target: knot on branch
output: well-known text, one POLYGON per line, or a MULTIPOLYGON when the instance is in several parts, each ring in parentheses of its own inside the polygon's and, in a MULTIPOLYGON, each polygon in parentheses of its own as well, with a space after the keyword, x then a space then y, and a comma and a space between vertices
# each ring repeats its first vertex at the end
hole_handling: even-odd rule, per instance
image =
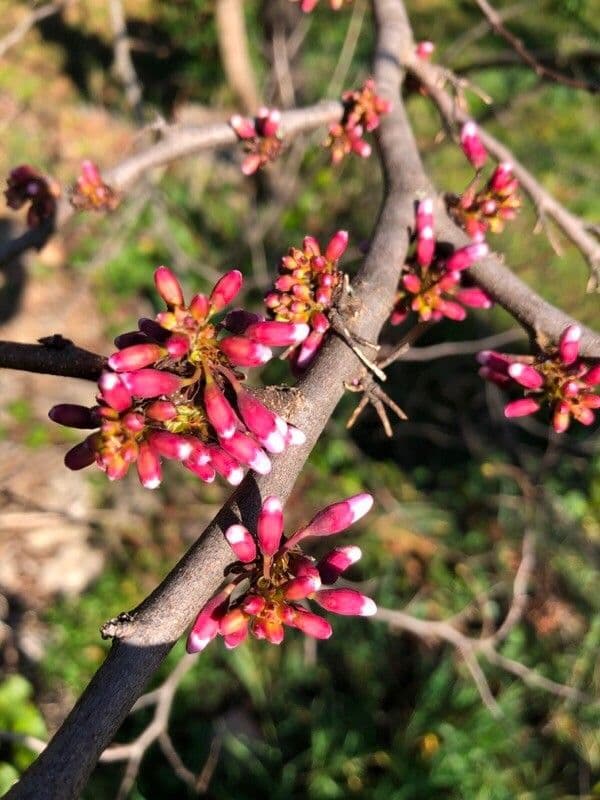
POLYGON ((102 639, 123 639, 130 635, 133 630, 135 619, 133 614, 129 612, 121 612, 119 615, 109 620, 101 626, 100 631, 102 639))

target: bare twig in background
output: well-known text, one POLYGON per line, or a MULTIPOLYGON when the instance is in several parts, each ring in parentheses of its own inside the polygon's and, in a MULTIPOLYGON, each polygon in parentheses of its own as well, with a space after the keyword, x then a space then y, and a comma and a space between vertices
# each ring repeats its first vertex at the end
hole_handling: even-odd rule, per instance
POLYGON ((506 28, 500 15, 492 5, 486 0, 474 0, 486 18, 493 30, 501 36, 514 50, 522 61, 530 67, 540 77, 576 89, 582 89, 592 93, 600 93, 600 85, 594 82, 573 78, 544 65, 537 60, 525 46, 521 40, 506 28))
POLYGON ((330 82, 325 92, 326 96, 338 96, 344 86, 358 42, 362 28, 366 11, 366 4, 365 0, 355 0, 353 7, 352 13, 342 48, 330 82))
POLYGON ((272 39, 273 63, 280 99, 284 108, 291 108, 295 103, 295 92, 293 79, 290 66, 290 61, 287 46, 287 39, 285 29, 283 25, 280 21, 276 21, 274 27, 272 39))
POLYGON ((261 96, 257 86, 248 48, 248 39, 244 15, 244 5, 243 0, 217 0, 215 6, 216 28, 221 59, 227 82, 240 101, 243 111, 248 114, 255 114, 261 104, 261 96))
POLYGON ((23 18, 21 22, 16 25, 14 29, 0 40, 0 59, 4 56, 8 50, 17 44, 27 34, 30 29, 43 20, 61 11, 68 3, 76 2, 76 0, 55 0, 57 1, 47 3, 31 11, 29 15, 23 18))
MULTIPOLYGON (((493 349, 524 339, 524 332, 519 329, 514 329, 472 341, 450 342, 418 348, 411 348, 407 346, 405 351, 394 357, 393 361, 423 362, 442 358, 455 357, 473 354, 485 349, 493 349)), ((386 357, 386 367, 390 363, 386 357)))
POLYGON ((107 0, 110 18, 114 36, 113 45, 114 57, 113 70, 123 86, 127 103, 138 123, 142 121, 142 87, 140 83, 132 60, 124 10, 121 0, 107 0))

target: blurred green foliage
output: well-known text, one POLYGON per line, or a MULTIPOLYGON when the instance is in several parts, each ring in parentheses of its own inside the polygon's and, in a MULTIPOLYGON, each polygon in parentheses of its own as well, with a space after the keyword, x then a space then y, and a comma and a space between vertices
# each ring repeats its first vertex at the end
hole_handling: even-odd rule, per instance
MULTIPOLYGON (((334 621, 335 637, 314 648, 293 632, 279 650, 254 641, 231 653, 214 643, 183 680, 172 712, 170 733, 187 768, 200 772, 216 738, 222 746, 208 796, 216 798, 367 798, 371 800, 556 800, 600 796, 599 705, 577 703, 542 692, 481 660, 503 717, 491 716, 458 654, 449 647, 395 633, 379 622, 339 619, 334 621)), ((597 697, 600 634, 597 555, 600 544, 600 458, 593 454, 593 434, 575 431, 560 446, 535 428, 506 427, 497 415, 498 395, 481 385, 472 357, 397 366, 390 371, 389 392, 411 416, 388 442, 371 411, 364 414, 350 437, 343 426, 357 399, 348 393, 312 455, 286 511, 290 529, 326 502, 366 489, 376 494, 376 511, 345 538, 361 544, 365 556, 350 574, 385 607, 404 608, 421 618, 445 619, 488 597, 480 610, 488 624, 498 624, 506 612, 525 527, 536 529, 538 552, 527 615, 502 647, 503 655, 597 697), (542 486, 544 500, 532 512, 523 501, 513 470, 542 486)), ((110 337, 136 320, 141 305, 153 305, 152 270, 160 262, 172 263, 190 289, 207 289, 215 272, 235 265, 247 273, 250 302, 258 305, 276 258, 308 232, 325 241, 339 226, 351 230, 350 271, 361 256, 355 246, 369 238, 382 193, 376 161, 351 160, 333 171, 323 150, 309 146, 296 163, 285 153, 282 172, 296 164, 297 179, 284 204, 273 202, 266 185, 240 178, 235 153, 199 157, 174 166, 145 194, 130 196, 116 215, 93 222, 76 241, 69 266, 89 279, 110 337), (264 236, 256 243, 251 230, 264 223, 264 236)), ((425 0, 407 3, 417 36, 437 42, 436 59, 461 71, 495 99, 490 109, 473 92, 466 92, 473 112, 506 142, 558 199, 590 220, 599 217, 597 105, 593 97, 539 81, 524 68, 486 65, 506 45, 483 30, 474 3, 425 0)), ((0 729, 44 737, 46 731, 32 694, 80 692, 107 652, 96 632, 102 621, 136 604, 167 571, 188 542, 178 530, 192 525, 194 533, 224 494, 219 487, 199 490, 173 474, 158 493, 165 512, 150 511, 142 528, 98 531, 110 557, 104 575, 79 598, 62 599, 42 615, 48 629, 48 644, 32 684, 12 674, 0 686, 0 729)), ((149 105, 167 116, 185 101, 228 110, 236 103, 220 67, 211 1, 132 3, 130 29, 147 47, 133 52, 149 105)), ((583 295, 587 272, 579 254, 558 234, 563 253, 557 256, 543 233, 532 236, 536 212, 529 206, 494 243, 520 275, 546 297, 594 326, 600 322, 597 296, 583 295)), ((57 74, 64 70, 76 88, 69 103, 94 102, 116 115, 126 114, 119 92, 97 83, 111 57, 105 35, 90 21, 54 22, 42 26, 40 44, 57 74), (74 68, 67 49, 87 54, 74 68)), ((591 0, 524 2, 506 22, 532 51, 566 56, 588 46, 598 21, 591 0)), ((352 11, 333 14, 322 0, 308 24, 300 58, 292 64, 298 102, 311 103, 326 94, 352 11)), ((439 141, 439 120, 429 100, 413 92, 407 104, 426 163, 441 190, 459 190, 471 180, 470 170, 459 150, 447 140, 439 141)), ((130 800, 191 796, 155 746, 147 754, 130 800)), ((270 46, 263 21, 271 3, 248 0, 245 5, 259 83, 268 83, 270 46)), ((422 344, 479 337, 507 326, 507 315, 497 311, 459 325, 441 325, 422 344)), ((44 85, 14 61, 0 83, 33 109, 44 85)), ((53 164, 36 133, 29 139, 13 127, 6 142, 9 159, 53 164)), ((373 36, 368 12, 344 86, 351 87, 368 75, 373 36)), ((33 758, 24 747, 3 743, 0 758, 0 793, 33 758)), ((99 766, 84 796, 94 800, 114 798, 122 766, 99 766)), ((28 403, 17 401, 8 411, 31 446, 45 441, 28 403)), ((129 741, 150 721, 150 709, 128 718, 118 740, 129 741)), ((118 504, 117 488, 93 481, 99 508, 118 504)), ((178 644, 153 684, 158 685, 182 656, 178 644)), ((290 380, 283 364, 268 365, 267 380, 290 380)))

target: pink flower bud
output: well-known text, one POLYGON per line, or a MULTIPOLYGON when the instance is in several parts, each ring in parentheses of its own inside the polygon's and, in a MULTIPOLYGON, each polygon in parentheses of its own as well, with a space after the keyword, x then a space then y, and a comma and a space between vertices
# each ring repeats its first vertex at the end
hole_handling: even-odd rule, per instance
POLYGON ((285 621, 287 625, 298 629, 307 635, 317 639, 328 639, 332 634, 332 629, 330 623, 323 618, 317 615, 296 606, 288 606, 289 612, 287 613, 285 621))
POLYGON ((285 436, 285 446, 296 445, 301 445, 305 444, 306 440, 306 436, 301 430, 296 427, 292 425, 288 424, 287 428, 287 432, 285 436))
POLYGON ((184 357, 188 352, 190 348, 190 340, 186 335, 180 334, 175 334, 168 339, 166 343, 166 348, 170 357, 175 360, 178 360, 184 357))
POLYGON ((181 385, 181 379, 176 375, 170 372, 152 369, 142 369, 131 372, 124 372, 120 373, 121 380, 127 389, 135 396, 139 398, 150 398, 162 395, 171 395, 178 391, 181 385))
POLYGON ((370 144, 364 140, 359 136, 352 139, 352 151, 356 153, 360 157, 367 158, 371 155, 372 149, 370 144))
POLYGON ((167 421, 177 416, 177 408, 173 402, 165 400, 156 400, 145 409, 146 416, 155 421, 167 421))
POLYGON ((183 465, 197 476, 201 480, 206 483, 212 483, 216 476, 216 471, 212 465, 202 460, 193 455, 183 461, 183 465))
POLYGON ((96 459, 96 453, 93 447, 93 439, 89 438, 76 445, 65 454, 64 461, 66 467, 74 471, 80 470, 92 464, 96 459))
POLYGON ((112 372, 103 372, 100 377, 98 382, 101 396, 109 406, 119 412, 121 412, 131 407, 132 401, 131 391, 124 385, 122 377, 112 372))
POLYGON ((461 130, 460 139, 461 146, 464 153, 476 170, 480 170, 486 162, 487 158, 487 152, 480 138, 478 129, 476 125, 473 121, 468 121, 463 126, 461 130))
POLYGON ((416 251, 417 261, 422 268, 427 268, 431 265, 435 251, 435 243, 433 231, 432 227, 425 227, 418 233, 416 251))
POLYGON ((327 246, 325 253, 326 260, 327 259, 334 262, 339 260, 347 249, 348 241, 349 237, 348 232, 344 230, 340 230, 332 237, 327 246))
POLYGON ((237 430, 231 438, 221 440, 220 443, 223 450, 238 461, 249 466, 256 472, 260 474, 268 474, 271 469, 271 463, 266 453, 258 445, 253 438, 237 430))
POLYGON ((245 641, 248 635, 248 622, 246 619, 245 625, 240 627, 237 631, 223 636, 225 647, 228 649, 234 649, 245 641))
POLYGON ((417 203, 416 216, 416 229, 417 233, 422 233, 426 230, 431 230, 431 238, 433 238, 433 202, 431 198, 427 197, 417 203))
POLYGON ((257 536, 260 548, 263 554, 267 556, 273 556, 279 548, 283 530, 283 515, 281 502, 276 496, 271 496, 265 499, 258 517, 257 530, 257 536))
POLYGON ((416 274, 412 273, 408 273, 402 276, 402 284, 410 293, 414 294, 418 294, 421 289, 421 280, 416 274))
POLYGON ((400 324, 405 321, 409 314, 408 310, 394 310, 390 317, 390 323, 395 326, 400 324))
POLYGON ((359 547, 353 546, 338 547, 325 556, 318 564, 318 571, 324 584, 333 584, 342 573, 361 558, 362 553, 359 547))
POLYGON ((466 317, 466 311, 461 305, 455 302, 446 300, 441 300, 439 304, 439 311, 446 317, 454 321, 463 321, 466 317))
POLYGON ((158 292, 168 306, 173 306, 177 307, 184 305, 184 299, 182 289, 180 284, 173 272, 168 268, 164 266, 160 266, 154 273, 154 279, 156 288, 158 292))
POLYGON ((253 153, 246 156, 242 161, 241 170, 244 175, 248 176, 252 175, 257 172, 260 167, 262 163, 262 159, 260 155, 255 153, 253 153))
POLYGON ((160 359, 164 352, 158 344, 147 343, 149 344, 139 344, 131 346, 112 354, 108 360, 108 365, 117 372, 134 371, 150 365, 154 363, 160 359))
POLYGON ((272 644, 277 645, 281 644, 284 638, 284 632, 283 625, 279 622, 275 620, 271 620, 255 619, 253 622, 253 632, 256 638, 265 640, 272 644))
POLYGON ((227 612, 221 619, 219 623, 219 632, 223 635, 229 635, 247 627, 247 618, 241 609, 237 608, 227 612))
POLYGON ((493 301, 487 293, 478 287, 470 287, 459 290, 455 296, 459 302, 470 307, 477 308, 483 308, 487 309, 493 307, 493 301))
POLYGON ((248 614, 252 616, 260 615, 266 606, 266 602, 263 596, 249 594, 243 599, 241 607, 248 614))
POLYGON ((209 312, 209 301, 206 295, 199 293, 194 296, 189 306, 189 311, 196 320, 201 322, 205 320, 209 312))
POLYGON ((417 57, 418 57, 424 60, 429 60, 431 57, 435 49, 434 43, 430 41, 422 41, 417 43, 415 50, 417 57))
POLYGON ((532 398, 525 398, 513 401, 507 404, 504 409, 505 418, 514 418, 529 415, 534 413, 540 408, 540 404, 532 398))
POLYGON ((588 426, 593 424, 595 420, 595 415, 592 409, 587 407, 583 404, 578 406, 574 406, 571 410, 573 414, 579 423, 583 425, 588 426))
POLYGON ((595 386, 600 384, 600 364, 590 367, 584 375, 582 379, 587 386, 595 386))
POLYGON ((317 603, 327 610, 340 615, 348 615, 371 616, 376 613, 377 609, 376 605, 373 600, 365 596, 356 590, 344 588, 337 589, 328 589, 317 592, 314 598, 317 603))
POLYGON ((152 448, 148 443, 144 441, 140 443, 136 465, 140 482, 146 489, 155 489, 160 485, 162 478, 162 472, 160 460, 152 448))
POLYGON ((281 122, 281 112, 277 109, 269 109, 265 107, 258 110, 257 118, 260 128, 260 134, 265 137, 272 137, 277 135, 280 122, 281 122))
POLYGON ((244 471, 239 462, 217 446, 209 446, 209 451, 212 465, 219 475, 220 475, 232 485, 237 486, 242 480, 244 475, 244 471))
POLYGON ((489 254, 489 246, 484 242, 476 242, 459 249, 455 251, 446 262, 446 268, 449 272, 456 271, 461 271, 470 267, 475 263, 489 254))
POLYGON ((482 365, 490 368, 497 372, 508 374, 508 368, 514 362, 512 358, 495 351, 485 350, 479 352, 476 357, 478 362, 482 365))
POLYGON ((233 115, 228 122, 240 139, 248 139, 256 137, 256 130, 254 124, 250 119, 237 115, 233 115))
POLYGON ((569 366, 577 360, 579 353, 579 344, 582 333, 580 325, 569 325, 563 332, 559 340, 559 351, 560 357, 564 365, 569 366))
POLYGON ((368 513, 373 504, 373 497, 366 493, 361 493, 331 505, 319 511, 307 526, 294 535, 294 543, 309 536, 326 536, 336 534, 344 530, 368 513))
POLYGON ((507 162, 501 162, 494 171, 490 180, 490 188, 495 191, 500 191, 506 187, 513 179, 513 172, 512 174, 513 167, 511 163, 507 162))
POLYGON ((209 298, 209 303, 213 311, 219 311, 229 304, 237 295, 241 289, 243 281, 242 273, 238 270, 231 270, 222 277, 217 283, 213 289, 209 298))
POLYGON ((314 359, 323 339, 323 334, 313 330, 301 345, 300 349, 296 358, 296 364, 300 370, 305 370, 314 359))
POLYGON ((211 380, 206 386, 204 393, 204 403, 208 418, 215 430, 219 439, 230 439, 238 428, 238 420, 229 402, 215 383, 211 380))
POLYGON ((297 601, 307 598, 320 588, 321 584, 320 576, 318 575, 298 577, 292 579, 282 586, 284 598, 289 601, 297 601))
POLYGON ((265 345, 278 347, 279 346, 288 346, 300 343, 309 335, 310 329, 308 325, 304 323, 294 323, 279 321, 264 321, 252 324, 246 329, 245 334, 247 337, 265 345))
POLYGON ((553 428, 556 433, 562 433, 566 431, 570 424, 570 409, 569 404, 563 401, 559 401, 554 410, 552 421, 553 428))
POLYGON ((122 421, 123 425, 129 430, 135 433, 141 432, 145 426, 145 419, 143 414, 136 412, 129 412, 123 416, 122 421))
POLYGON ((208 601, 197 617, 188 637, 186 648, 188 653, 201 652, 216 636, 219 629, 219 621, 227 611, 228 604, 230 595, 233 590, 233 585, 229 585, 208 601))
POLYGON ((229 527, 225 533, 226 538, 238 560, 244 563, 249 563, 255 560, 257 553, 255 540, 246 528, 242 524, 237 524, 229 527))
POLYGON ((79 429, 90 429, 98 427, 98 419, 89 408, 74 404, 59 404, 54 406, 49 410, 48 415, 51 420, 61 425, 79 429))
POLYGON ((528 389, 538 389, 542 387, 544 380, 541 374, 532 366, 520 362, 516 362, 509 365, 508 370, 508 374, 521 385, 528 389))
POLYGON ((582 406, 592 409, 596 409, 600 408, 600 395, 596 394, 585 394, 580 398, 580 402, 582 406))
POLYGON ((314 313, 311 318, 311 326, 315 332, 322 334, 326 332, 329 329, 330 325, 329 321, 326 316, 321 312, 319 311, 314 313))
POLYGON ((268 451, 274 453, 281 453, 285 448, 285 438, 287 434, 287 425, 284 420, 265 407, 259 400, 246 390, 240 389, 237 396, 238 409, 243 420, 248 428, 268 451))
POLYGON ((230 359, 233 364, 244 367, 260 366, 268 361, 272 358, 272 351, 266 346, 257 342, 254 342, 242 336, 230 336, 220 341, 219 346, 222 352, 230 359))
POLYGON ((168 459, 185 460, 191 455, 193 448, 192 443, 184 436, 166 431, 151 431, 148 435, 148 440, 153 449, 159 454, 168 459))

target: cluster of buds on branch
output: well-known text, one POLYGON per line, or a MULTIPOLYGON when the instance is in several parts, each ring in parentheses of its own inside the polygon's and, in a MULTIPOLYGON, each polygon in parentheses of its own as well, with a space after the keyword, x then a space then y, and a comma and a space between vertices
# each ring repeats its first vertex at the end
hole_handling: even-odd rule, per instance
POLYGON ((514 356, 491 351, 483 351, 477 356, 481 366, 480 374, 485 378, 503 387, 514 383, 525 390, 525 397, 508 403, 503 410, 507 418, 521 417, 535 413, 544 405, 550 406, 553 428, 558 434, 567 430, 572 418, 586 426, 592 425, 595 418, 594 410, 600 408, 600 394, 596 394, 592 388, 600 384, 600 364, 590 365, 579 358, 579 341, 581 337, 581 328, 577 325, 570 325, 563 332, 559 340, 558 347, 544 350, 535 356, 514 356))
POLYGON ((71 191, 70 202, 77 211, 113 211, 119 205, 120 199, 117 193, 108 185, 104 181, 96 164, 88 160, 83 160, 80 175, 71 191))
POLYGON ((251 175, 270 162, 275 161, 282 149, 282 137, 280 129, 281 115, 280 110, 263 107, 258 112, 254 119, 246 118, 235 114, 228 122, 244 145, 246 155, 242 163, 242 172, 246 175, 251 175))
POLYGON ((283 516, 281 503, 277 497, 268 497, 264 502, 257 521, 256 536, 239 523, 229 527, 225 535, 237 560, 228 567, 228 574, 234 577, 201 610, 188 637, 187 648, 190 653, 202 651, 218 634, 223 636, 226 647, 231 649, 242 643, 249 634, 277 645, 284 640, 284 626, 298 629, 307 635, 319 639, 328 639, 333 632, 328 621, 304 608, 308 599, 312 600, 326 610, 337 614, 369 616, 376 612, 374 601, 351 588, 330 588, 344 571, 362 557, 360 549, 354 546, 338 547, 318 561, 302 552, 299 546, 305 538, 329 536, 342 532, 370 510, 373 500, 369 494, 360 494, 322 509, 309 523, 287 539, 283 538, 283 516))
POLYGON ((515 218, 521 206, 518 180, 514 175, 512 165, 506 161, 498 164, 485 185, 481 188, 481 171, 487 161, 487 152, 474 122, 468 121, 463 125, 460 136, 461 148, 478 173, 461 196, 447 195, 448 208, 457 223, 476 241, 482 240, 487 232, 500 233, 504 228, 506 222, 515 218))
POLYGON ((233 269, 219 280, 209 296, 198 294, 186 306, 179 281, 167 267, 159 267, 155 273, 155 286, 168 308, 154 319, 142 318, 138 330, 122 334, 114 341, 119 350, 108 359, 108 369, 100 375, 98 405, 90 409, 72 404, 56 405, 49 413, 52 420, 75 428, 100 428, 68 452, 64 461, 70 469, 79 469, 95 462, 112 480, 122 478, 135 461, 141 483, 151 489, 161 484, 161 458, 179 460, 203 481, 211 482, 217 473, 234 485, 242 480, 244 466, 263 474, 272 469, 268 453, 281 453, 287 445, 304 443, 304 435, 266 407, 240 383, 244 376, 237 368, 261 366, 273 356, 269 345, 286 346, 308 336, 307 324, 271 322, 239 310, 219 324, 213 319, 235 298, 242 286, 242 273, 233 269), (254 318, 243 335, 220 336, 229 326, 238 327, 240 314, 254 318))
POLYGON ((11 171, 7 179, 7 187, 5 194, 7 205, 14 210, 18 210, 26 204, 31 203, 27 212, 26 222, 29 228, 37 227, 46 220, 54 216, 56 209, 56 203, 60 193, 58 185, 45 177, 32 167, 28 165, 20 165, 11 171))
POLYGON ((394 326, 402 323, 412 311, 417 313, 421 321, 438 321, 445 317, 457 321, 462 321, 466 316, 465 306, 488 309, 492 304, 491 299, 481 288, 462 286, 464 271, 490 252, 485 242, 476 242, 454 251, 449 250, 435 241, 433 226, 433 204, 430 198, 425 198, 417 204, 415 242, 401 279, 390 321, 394 326))
POLYGON ((333 164, 337 164, 348 154, 352 152, 366 159, 371 153, 371 147, 367 141, 363 139, 364 132, 371 132, 379 126, 381 116, 391 110, 391 102, 377 95, 374 79, 370 78, 365 81, 361 90, 347 91, 342 96, 344 111, 341 121, 330 125, 328 138, 325 144, 331 151, 333 164))
POLYGON ((295 372, 303 372, 313 360, 330 325, 328 314, 342 285, 344 275, 337 265, 347 246, 349 234, 345 231, 339 231, 331 238, 323 254, 315 237, 309 236, 304 238, 302 249, 292 247, 286 256, 282 257, 279 267, 279 276, 274 283, 274 290, 267 294, 264 302, 273 320, 290 323, 305 324, 308 334, 302 341, 292 346, 287 355, 295 372))

